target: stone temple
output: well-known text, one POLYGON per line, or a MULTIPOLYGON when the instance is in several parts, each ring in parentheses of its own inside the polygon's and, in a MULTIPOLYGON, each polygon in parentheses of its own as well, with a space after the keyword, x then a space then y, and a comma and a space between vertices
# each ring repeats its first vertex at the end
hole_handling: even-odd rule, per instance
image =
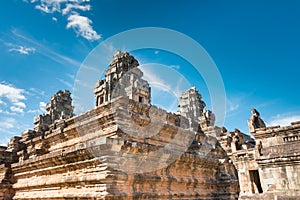
POLYGON ((215 116, 206 106, 196 88, 191 88, 184 92, 179 100, 177 113, 168 112, 151 104, 151 88, 147 81, 143 79, 143 72, 138 68, 139 62, 130 54, 117 51, 105 73, 105 78, 96 83, 94 91, 96 104, 95 108, 78 115, 74 115, 70 91, 59 91, 52 97, 46 107, 46 113, 35 117, 33 130, 25 130, 21 135, 11 138, 7 147, 0 147, 0 199, 11 199, 58 200, 139 199, 207 199, 211 200, 240 199, 299 199, 300 193, 300 121, 285 127, 266 127, 258 111, 254 109, 248 121, 249 129, 255 139, 235 129, 232 133, 224 127, 214 126, 215 116))

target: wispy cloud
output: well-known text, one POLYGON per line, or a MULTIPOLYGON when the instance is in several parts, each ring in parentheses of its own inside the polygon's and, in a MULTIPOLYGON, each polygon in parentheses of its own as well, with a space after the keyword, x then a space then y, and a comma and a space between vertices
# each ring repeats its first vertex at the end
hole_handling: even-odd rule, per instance
POLYGON ((189 88, 184 88, 187 84, 183 77, 176 73, 174 70, 180 68, 180 66, 176 65, 165 66, 163 71, 169 71, 170 75, 170 77, 160 77, 160 72, 159 74, 157 70, 153 70, 155 69, 147 66, 152 64, 149 64, 141 66, 141 70, 142 70, 144 74, 143 78, 145 78, 152 86, 157 87, 157 89, 171 93, 176 97, 179 98, 184 90, 189 88), (177 78, 175 80, 174 76, 175 77, 177 78))
POLYGON ((35 53, 36 49, 32 47, 20 46, 16 45, 16 47, 10 48, 9 51, 12 52, 16 52, 20 54, 27 55, 35 53))
POLYGON ((46 111, 46 105, 48 105, 44 102, 39 102, 39 108, 34 110, 28 110, 28 113, 32 113, 39 114, 47 112, 46 111))
POLYGON ((78 67, 81 65, 81 62, 78 62, 78 61, 64 55, 58 53, 54 51, 45 45, 38 41, 27 36, 26 36, 18 31, 17 29, 13 29, 12 31, 13 37, 14 35, 17 40, 22 40, 22 42, 24 42, 28 43, 37 47, 39 51, 39 53, 45 56, 58 63, 65 65, 72 65, 78 67))
POLYGON ((67 73, 66 75, 68 75, 66 76, 73 80, 75 79, 75 75, 67 73))
POLYGON ((90 5, 85 5, 73 4, 69 4, 69 2, 63 10, 62 8, 62 14, 65 15, 70 13, 70 12, 75 10, 88 11, 91 9, 90 5))
POLYGON ((55 17, 52 17, 52 20, 56 22, 59 20, 55 17))
POLYGON ((0 99, 0 105, 3 104, 1 105, 6 105, 6 103, 0 99))
POLYGON ((282 126, 286 126, 291 124, 291 122, 300 121, 300 115, 291 115, 291 113, 287 113, 285 114, 279 114, 274 117, 271 117, 271 120, 266 124, 269 126, 275 126, 279 125, 282 126))
POLYGON ((10 138, 6 136, 7 137, 3 136, 2 137, 1 139, 0 137, 0 146, 7 146, 8 142, 9 142, 10 138))
POLYGON ((73 85, 67 81, 59 78, 56 79, 68 87, 71 88, 73 87, 73 85))
MULTIPOLYGON (((6 118, 1 118, 0 121, 0 133, 5 134, 13 134, 16 133, 12 130, 16 127, 16 123, 17 123, 15 119, 11 117, 4 117, 6 118)), ((5 142, 6 143, 7 143, 9 138, 7 137, 5 137, 5 141, 1 141, 2 144, 0 145, 4 145, 6 146, 5 142)), ((0 137, 3 138, 3 137, 4 136, 0 137)))
POLYGON ((228 118, 233 117, 239 114, 245 110, 243 109, 251 109, 253 105, 247 105, 247 103, 251 97, 254 93, 254 91, 251 92, 245 93, 243 93, 227 94, 226 99, 226 117, 228 118), (250 107, 250 108, 247 107, 251 106, 250 107))
POLYGON ((13 86, 13 85, 3 82, 1 83, 0 84, 0 98, 1 102, 4 102, 4 99, 7 99, 13 106, 21 108, 25 108, 26 106, 24 102, 21 101, 27 100, 26 99, 25 94, 25 90, 23 89, 18 88, 13 86))
POLYGON ((144 74, 143 74, 144 76, 143 77, 152 85, 157 87, 161 90, 169 92, 170 90, 171 92, 171 88, 172 88, 170 84, 166 83, 164 80, 159 77, 157 73, 156 73, 151 70, 148 69, 150 68, 145 67, 141 67, 142 70, 144 74))
POLYGON ((26 108, 26 106, 24 102, 17 102, 13 104, 16 106, 22 108, 26 108))
POLYGON ((2 108, 0 109, 0 113, 8 115, 23 114, 24 112, 24 108, 26 108, 26 104, 23 102, 21 101, 26 100, 26 99, 24 95, 25 91, 21 89, 13 87, 12 85, 8 85, 1 83, 0 86, 0 99, 2 98, 4 100, 0 100, 1 101, 2 108), (5 101, 6 99, 6 103, 5 101))
POLYGON ((24 112, 23 108, 18 107, 14 106, 11 106, 10 109, 12 112, 17 113, 24 113, 24 112))
POLYGON ((44 96, 45 98, 45 91, 35 88, 29 88, 30 93, 29 94, 37 96, 44 96))
POLYGON ((240 107, 239 103, 240 105, 240 99, 236 100, 232 100, 228 98, 227 99, 227 112, 231 112, 236 110, 240 107))
POLYGON ((145 64, 140 67, 144 74, 143 78, 148 81, 152 89, 153 98, 157 105, 166 109, 173 112, 177 111, 178 107, 177 106, 179 99, 184 91, 191 87, 187 80, 179 73, 175 69, 181 66, 173 67, 176 65, 166 66, 160 65, 149 63, 151 64, 145 64), (169 102, 165 102, 167 98, 169 102), (154 96, 159 95, 161 96, 154 96))
POLYGON ((39 102, 39 105, 40 111, 45 112, 46 112, 46 105, 48 105, 44 102, 39 102))
POLYGON ((76 34, 81 36, 88 40, 92 41, 100 39, 101 37, 97 32, 93 30, 92 25, 91 27, 92 21, 88 18, 80 15, 76 13, 71 15, 68 18, 68 23, 66 27, 69 29, 69 28, 73 28, 73 29, 76 33, 76 34))
MULTIPOLYGON (((37 9, 44 13, 50 14, 55 13, 61 13, 63 17, 64 16, 67 16, 67 20, 68 22, 66 26, 68 29, 71 28, 74 30, 77 35, 82 37, 90 41, 93 41, 98 40, 102 37, 97 33, 92 26, 92 20, 85 16, 82 16, 79 12, 83 12, 90 11, 91 7, 89 4, 89 0, 32 0, 30 1, 25 1, 35 4, 35 9, 37 9)), ((57 21, 57 18, 52 18, 53 21, 57 21)))
POLYGON ((3 118, 0 122, 0 129, 8 129, 13 128, 15 123, 16 123, 16 120, 13 118, 5 118, 4 120, 3 118))

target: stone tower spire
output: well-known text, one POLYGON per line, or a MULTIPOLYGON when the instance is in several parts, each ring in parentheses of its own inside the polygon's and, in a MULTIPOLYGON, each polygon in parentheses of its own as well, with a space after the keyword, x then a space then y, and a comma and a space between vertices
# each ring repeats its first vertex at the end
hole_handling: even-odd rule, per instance
POLYGON ((110 67, 106 70, 105 75, 105 79, 98 81, 94 89, 94 93, 96 98, 96 107, 106 102, 110 101, 114 98, 122 95, 126 96, 130 99, 132 99, 141 103, 149 104, 151 97, 151 90, 148 82, 142 79, 143 73, 140 69, 138 69, 139 64, 137 60, 127 52, 122 52, 118 50, 115 53, 110 63, 110 67))
POLYGON ((73 114, 74 107, 72 106, 72 102, 71 93, 67 90, 61 91, 63 90, 59 90, 56 94, 51 97, 50 101, 46 106, 46 114, 36 116, 34 119, 35 129, 35 131, 38 131, 47 130, 49 125, 53 123, 57 120, 66 119, 73 117, 74 113, 73 114))
POLYGON ((199 118, 202 116, 203 110, 206 105, 205 102, 201 100, 203 98, 202 97, 196 89, 197 88, 193 87, 184 92, 180 98, 180 100, 178 104, 180 114, 194 121, 198 122, 199 118))
POLYGON ((179 104, 178 105, 180 114, 185 117, 189 119, 192 121, 196 122, 200 125, 202 129, 205 129, 210 126, 214 126, 215 120, 215 116, 212 112, 212 111, 205 109, 206 104, 203 100, 202 102, 202 97, 201 95, 195 87, 192 87, 184 92, 180 98, 179 104))

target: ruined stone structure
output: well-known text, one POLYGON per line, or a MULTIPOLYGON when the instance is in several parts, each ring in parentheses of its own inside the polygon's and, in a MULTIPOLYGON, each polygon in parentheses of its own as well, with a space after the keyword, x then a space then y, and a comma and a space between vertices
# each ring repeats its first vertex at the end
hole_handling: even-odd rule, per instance
POLYGON ((120 96, 126 96, 135 101, 146 104, 150 104, 151 94, 151 90, 148 82, 142 79, 143 73, 138 67, 139 63, 134 57, 129 55, 127 52, 123 53, 121 51, 117 51, 114 55, 109 68, 105 71, 105 80, 99 80, 96 85, 94 91, 96 98, 96 106, 100 106, 102 104, 110 101, 114 98, 120 96))
POLYGON ((222 146, 230 157, 238 171, 240 187, 240 199, 299 199, 300 195, 300 122, 293 122, 290 126, 282 127, 278 126, 272 127, 266 127, 257 110, 252 109, 252 114, 248 122, 250 132, 255 137, 256 141, 248 136, 236 130, 234 133, 224 130, 224 133, 218 138, 222 146))
POLYGON ((251 112, 252 112, 252 114, 249 120, 248 119, 248 124, 250 132, 255 132, 255 129, 261 128, 265 128, 266 126, 264 122, 260 117, 260 113, 255 109, 253 108, 251 112))
POLYGON ((63 91, 59 90, 54 96, 52 96, 50 101, 46 106, 46 114, 36 116, 34 119, 34 126, 35 124, 34 130, 37 132, 42 132, 48 130, 50 125, 55 123, 57 121, 63 119, 68 119, 72 117, 73 115, 73 111, 74 107, 71 105, 72 103, 71 93, 67 90, 63 91))
POLYGON ((136 59, 127 53, 117 51, 105 73, 105 78, 97 82, 94 90, 97 107, 74 117, 70 91, 60 91, 55 94, 47 105, 45 114, 35 117, 33 130, 24 131, 20 137, 14 136, 6 147, 0 147, 0 199, 117 199, 231 199, 246 198, 251 199, 281 197, 287 195, 295 200, 299 193, 299 135, 300 123, 295 123, 288 127, 276 127, 266 128, 256 109, 249 121, 249 126, 257 141, 236 129, 232 132, 214 125, 215 116, 206 106, 196 88, 191 88, 183 93, 178 105, 180 110, 175 114, 168 112, 151 104, 151 89, 147 81, 142 79, 143 74, 136 59))

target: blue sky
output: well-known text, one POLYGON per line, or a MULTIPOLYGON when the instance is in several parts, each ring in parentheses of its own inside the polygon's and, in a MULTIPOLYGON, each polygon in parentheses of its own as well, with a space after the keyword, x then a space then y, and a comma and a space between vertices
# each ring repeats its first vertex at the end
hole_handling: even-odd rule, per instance
MULTIPOLYGON (((195 40, 204 47, 215 63, 222 77, 226 91, 227 107, 225 125, 230 131, 236 128, 248 133, 247 122, 252 107, 258 108, 263 119, 270 125, 280 124, 285 125, 292 121, 300 120, 299 70, 300 58, 300 1, 269 0, 259 1, 208 1, 194 0, 186 1, 166 0, 162 1, 154 0, 150 1, 76 0, 4 0, 0 9, 0 133, 0 143, 5 144, 12 135, 19 135, 24 129, 33 128, 33 117, 38 114, 43 113, 45 104, 58 89, 68 89, 72 92, 75 79, 81 64, 93 49, 104 40, 123 31, 143 27, 161 27, 175 30, 185 34, 195 40)), ((146 78, 153 83, 153 103, 174 111, 178 94, 189 86, 196 86, 207 103, 207 108, 211 108, 208 90, 202 78, 193 76, 190 64, 183 59, 170 53, 153 49, 144 49, 132 53, 143 66, 146 78), (184 77, 182 84, 178 86, 179 76, 184 77), (157 70, 161 64, 165 66, 164 70, 157 70), (157 63, 149 68, 149 63, 157 63), (155 85, 159 81, 161 85, 155 85)))

